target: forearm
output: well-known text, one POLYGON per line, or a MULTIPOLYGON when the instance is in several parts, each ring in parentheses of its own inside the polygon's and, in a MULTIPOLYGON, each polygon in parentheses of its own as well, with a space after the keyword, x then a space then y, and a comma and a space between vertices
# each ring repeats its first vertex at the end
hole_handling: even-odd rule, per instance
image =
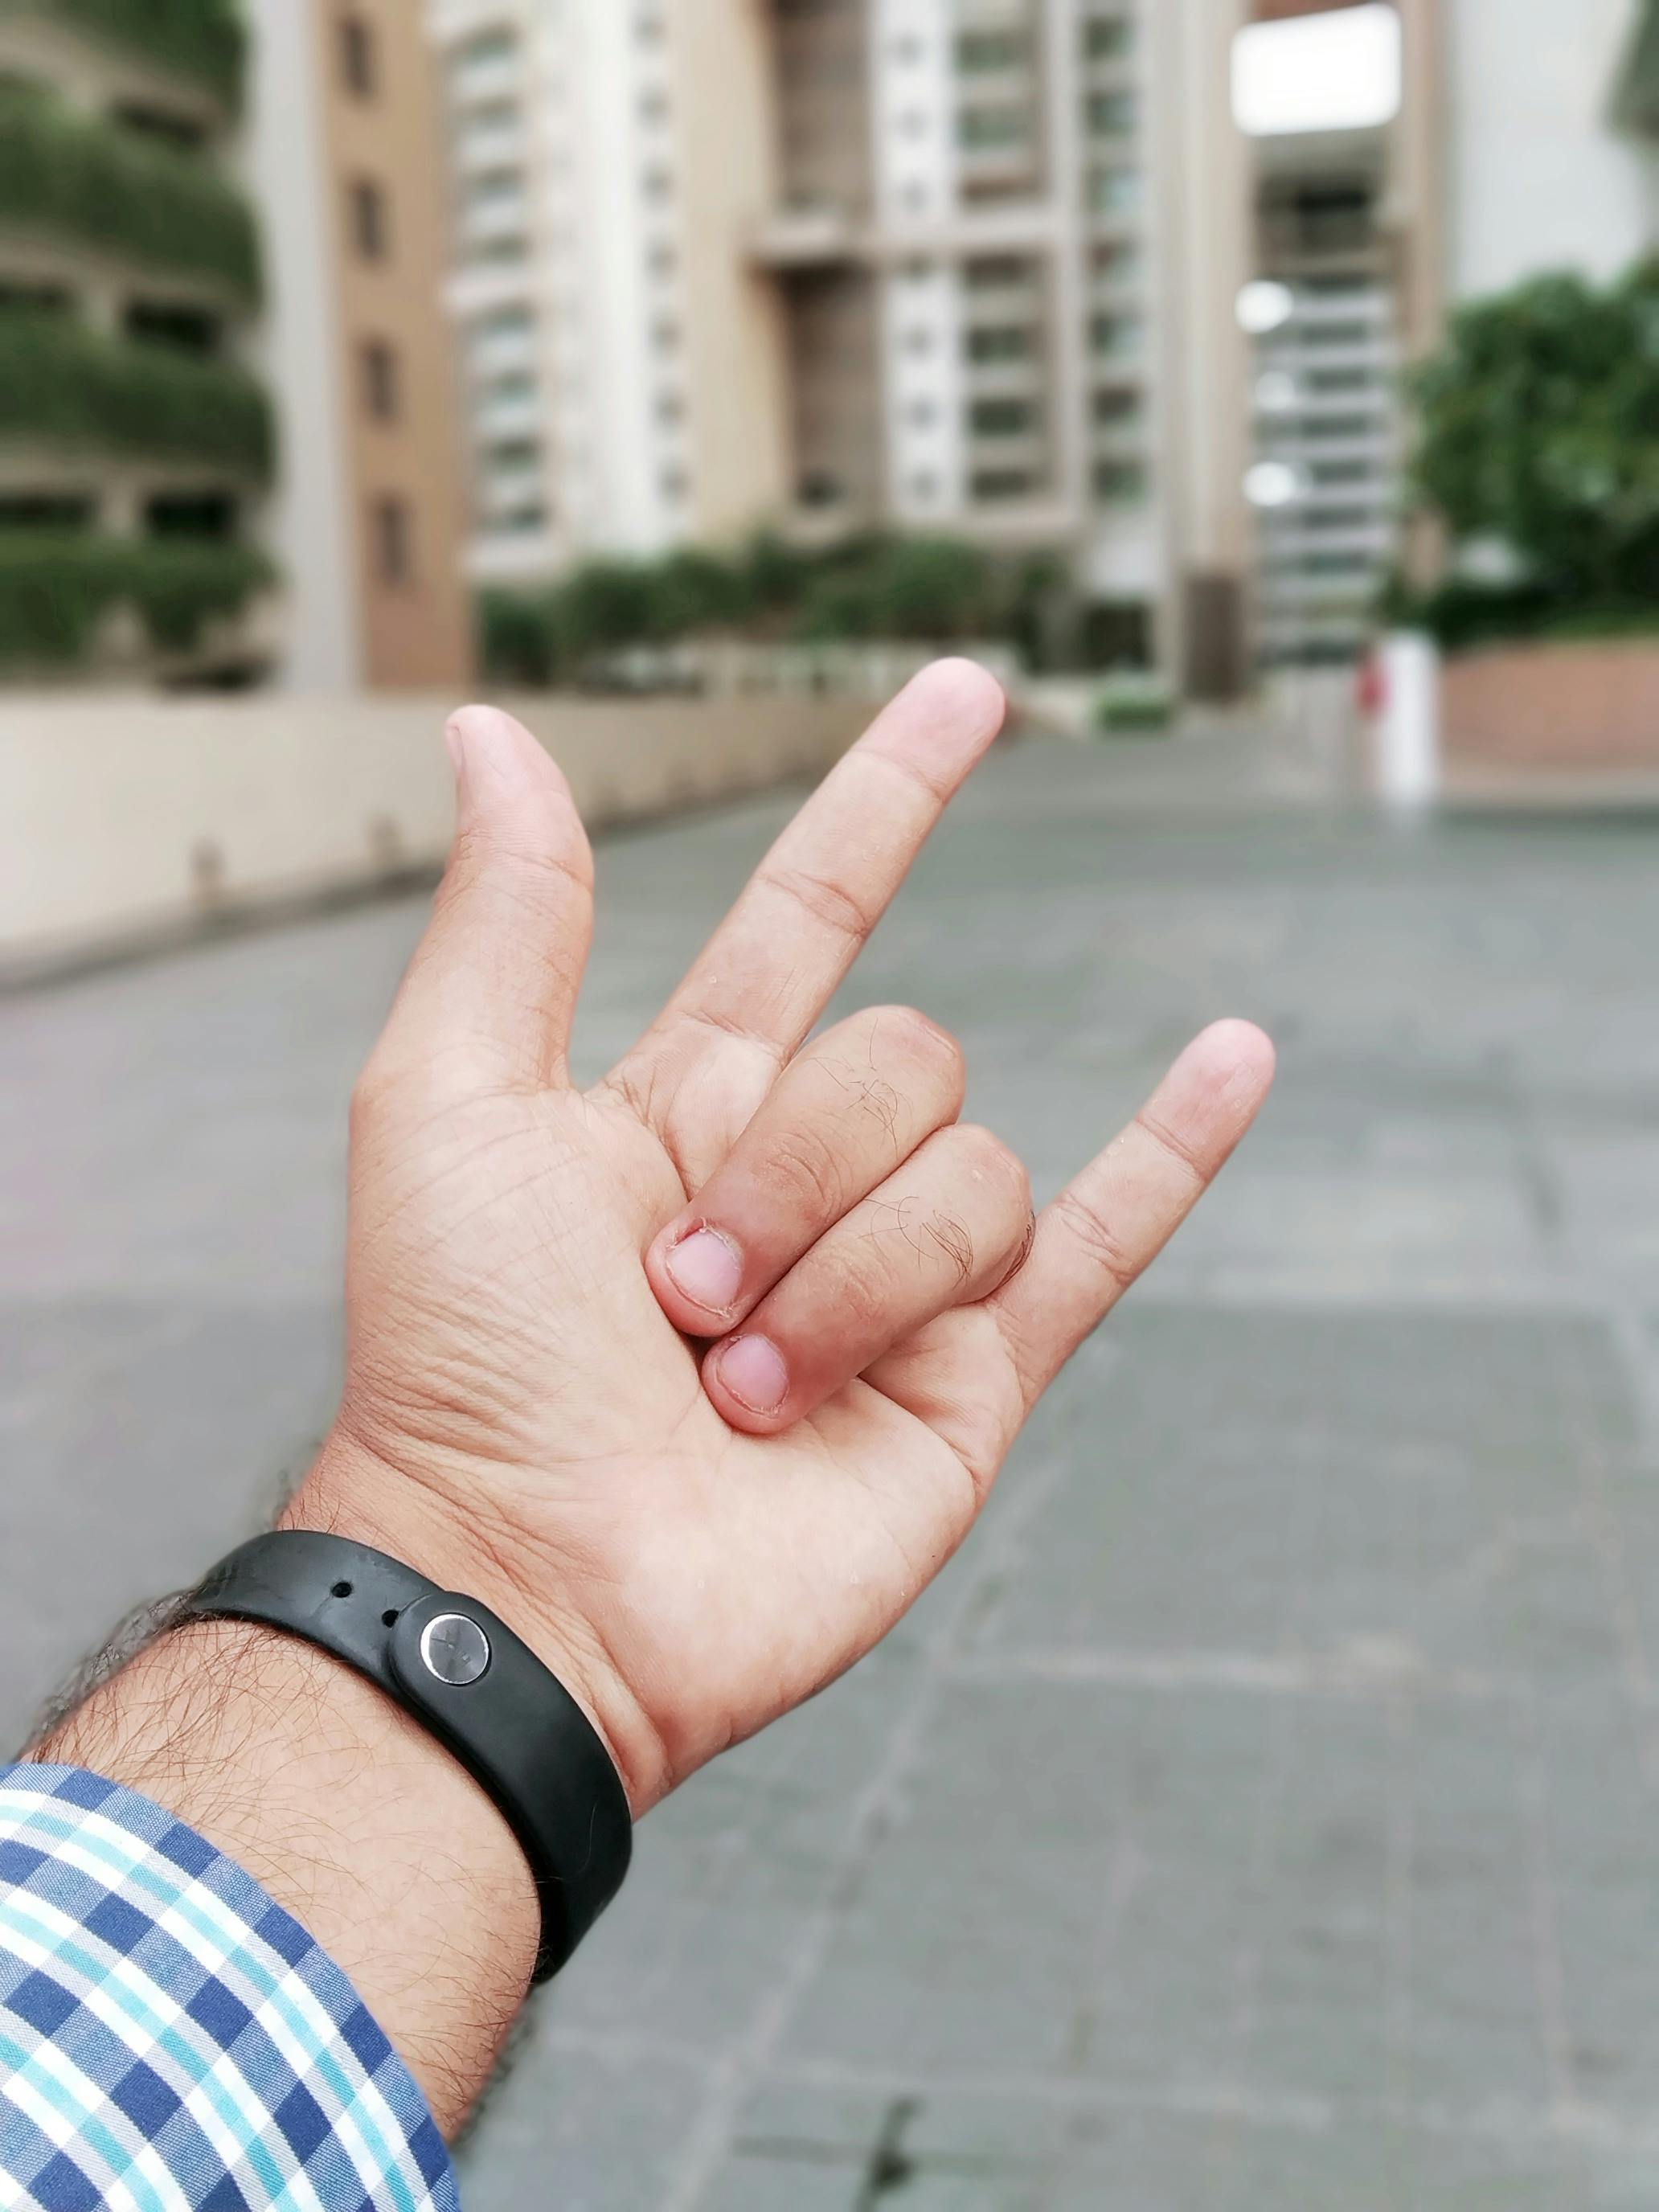
POLYGON ((196 1623, 164 1635, 57 1728, 36 1752, 41 1759, 84 1767, 155 1799, 235 1860, 297 1918, 348 1975, 426 2092, 440 2126, 452 2136, 481 2090, 528 1988, 540 1924, 537 1897, 521 1849, 494 1806, 450 1756, 378 1690, 315 1648, 276 1632, 234 1623, 196 1623))

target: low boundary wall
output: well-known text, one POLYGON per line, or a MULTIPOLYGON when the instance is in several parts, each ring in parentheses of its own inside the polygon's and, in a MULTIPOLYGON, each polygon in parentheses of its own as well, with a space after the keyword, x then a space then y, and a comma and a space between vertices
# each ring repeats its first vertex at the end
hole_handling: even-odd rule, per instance
MULTIPOLYGON (((454 800, 442 729, 450 702, 434 698, 124 700, 104 697, 9 698, 0 704, 0 980, 19 981, 85 960, 214 927, 264 908, 367 890, 437 866, 449 843, 454 800)), ((858 697, 769 696, 614 702, 544 697, 505 700, 559 760, 592 828, 651 817, 821 774, 869 720, 873 702, 858 697)))

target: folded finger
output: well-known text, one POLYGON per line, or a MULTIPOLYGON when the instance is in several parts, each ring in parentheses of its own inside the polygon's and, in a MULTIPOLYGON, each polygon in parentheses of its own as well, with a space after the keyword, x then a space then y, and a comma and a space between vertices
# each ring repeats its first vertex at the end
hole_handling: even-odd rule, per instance
POLYGON ((961 1109, 965 1079, 962 1051, 953 1038, 913 1009, 888 1007, 862 1012, 830 1030, 791 1063, 723 1164, 680 1216, 664 1229, 647 1255, 647 1273, 666 1316, 688 1335, 714 1337, 726 1334, 848 1211, 878 1188, 934 1132, 955 1121, 961 1109))
POLYGON ((981 1299, 1006 1279, 1028 1243, 1031 1217, 1028 1180, 1020 1164, 988 1131, 960 1126, 937 1133, 890 1178, 836 1224, 763 1300, 738 1332, 717 1345, 704 1364, 704 1388, 731 1425, 757 1435, 774 1433, 802 1419, 900 1341, 945 1311, 981 1299))

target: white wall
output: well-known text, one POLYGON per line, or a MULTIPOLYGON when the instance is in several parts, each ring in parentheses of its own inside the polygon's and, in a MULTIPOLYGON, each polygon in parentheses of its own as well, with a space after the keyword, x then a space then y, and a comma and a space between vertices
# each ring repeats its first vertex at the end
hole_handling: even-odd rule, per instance
POLYGON ((1655 240, 1654 159, 1611 131, 1607 118, 1618 67, 1633 26, 1636 0, 1447 0, 1445 66, 1449 102, 1449 283, 1454 298, 1467 298, 1504 288, 1538 270, 1573 265, 1603 277, 1626 266, 1655 240))
MULTIPOLYGON (((435 865, 447 848, 453 821, 453 782, 440 733, 452 702, 437 698, 125 700, 15 696, 0 705, 0 972, 26 973, 82 953, 170 937, 223 913, 377 883, 398 869, 435 865)), ((653 699, 636 704, 541 698, 512 703, 559 760, 591 824, 662 813, 825 770, 869 720, 872 699, 860 696, 653 699)))
POLYGON ((328 198, 335 181, 319 106, 313 9, 297 0, 249 0, 254 47, 242 162, 247 185, 257 202, 264 230, 269 291, 268 311, 245 348, 250 364, 266 380, 280 410, 281 475, 268 509, 267 541, 284 574, 288 605, 286 643, 276 680, 284 690, 337 694, 360 686, 363 664, 339 386, 340 338, 332 246, 337 212, 328 198))

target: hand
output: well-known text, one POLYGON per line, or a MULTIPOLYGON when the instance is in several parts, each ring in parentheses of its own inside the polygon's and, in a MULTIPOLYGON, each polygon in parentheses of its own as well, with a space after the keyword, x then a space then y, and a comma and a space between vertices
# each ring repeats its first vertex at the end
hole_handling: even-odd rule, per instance
POLYGON ((1221 1024, 1191 1046, 1147 1109, 1033 1226, 1024 1171, 985 1132, 957 1127, 963 1078, 956 1045, 917 1013, 866 1013, 801 1048, 945 805, 998 732, 1004 703, 993 681, 965 663, 943 663, 913 683, 789 828, 653 1028, 594 1091, 571 1088, 565 1058, 591 932, 592 858, 566 783, 534 740, 503 715, 471 708, 450 728, 459 781, 459 835, 431 925, 354 1101, 347 1382, 336 1427, 288 1520, 362 1536, 491 1605, 536 1647, 590 1711, 641 1813, 704 1761, 804 1699, 870 1650, 965 1537, 1024 1419, 1063 1363, 1165 1243, 1249 1126, 1271 1082, 1272 1048, 1245 1024, 1221 1024), (720 1339, 702 1365, 691 1339, 720 1339))

